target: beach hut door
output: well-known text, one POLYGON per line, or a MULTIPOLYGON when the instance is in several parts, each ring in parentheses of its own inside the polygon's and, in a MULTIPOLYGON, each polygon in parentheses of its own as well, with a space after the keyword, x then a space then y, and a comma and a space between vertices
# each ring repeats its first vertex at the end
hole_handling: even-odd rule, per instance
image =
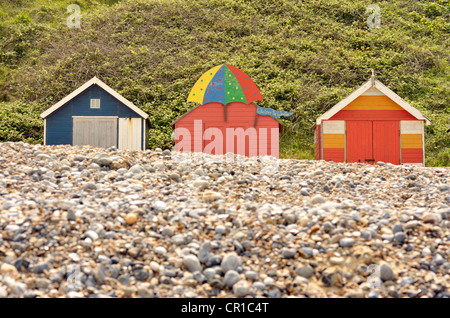
POLYGON ((141 150, 142 122, 142 118, 119 118, 119 149, 141 150))
POLYGON ((117 146, 117 117, 95 117, 91 116, 83 117, 77 117, 73 116, 73 144, 78 146, 89 145, 96 147, 108 148, 112 146, 117 146))

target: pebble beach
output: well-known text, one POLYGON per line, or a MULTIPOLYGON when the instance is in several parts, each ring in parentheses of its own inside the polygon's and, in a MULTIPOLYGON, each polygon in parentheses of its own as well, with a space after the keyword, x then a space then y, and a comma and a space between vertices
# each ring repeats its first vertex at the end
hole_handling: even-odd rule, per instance
POLYGON ((348 298, 448 298, 450 294, 450 167, 398 166, 381 162, 373 165, 264 157, 250 159, 238 156, 187 155, 161 149, 138 151, 60 145, 56 146, 33 145, 21 142, 0 143, 0 297, 17 298, 238 298, 348 298))

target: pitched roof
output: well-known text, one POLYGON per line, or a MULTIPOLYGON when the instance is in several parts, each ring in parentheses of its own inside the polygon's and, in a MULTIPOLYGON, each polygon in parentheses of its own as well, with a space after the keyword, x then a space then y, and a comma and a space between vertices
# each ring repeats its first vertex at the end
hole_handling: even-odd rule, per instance
POLYGON ((431 124, 430 119, 424 115, 417 109, 412 106, 391 90, 379 81, 372 75, 370 79, 357 89, 344 99, 342 100, 322 115, 316 119, 316 124, 320 125, 322 120, 326 120, 329 119, 353 101, 358 97, 368 90, 374 87, 380 91, 396 103, 406 111, 419 120, 424 120, 427 125, 431 124))
POLYGON ((96 77, 93 78, 71 93, 65 97, 57 103, 39 115, 43 118, 45 118, 52 113, 61 107, 69 101, 84 91, 88 88, 93 85, 98 85, 118 100, 138 114, 145 119, 149 118, 147 114, 133 104, 102 81, 96 77))

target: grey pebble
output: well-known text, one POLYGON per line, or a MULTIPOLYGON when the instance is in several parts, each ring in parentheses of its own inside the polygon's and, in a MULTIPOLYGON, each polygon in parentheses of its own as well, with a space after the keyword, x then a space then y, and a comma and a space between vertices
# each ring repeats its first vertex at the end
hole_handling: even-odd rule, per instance
POLYGON ((302 255, 306 257, 307 258, 309 258, 313 256, 313 249, 309 247, 302 247, 301 250, 302 251, 302 255))
POLYGON ((233 292, 236 297, 243 297, 248 295, 249 293, 250 295, 250 289, 247 281, 243 280, 240 280, 233 285, 233 292))
POLYGON ((215 277, 217 273, 215 269, 211 268, 206 268, 203 272, 204 275, 208 281, 209 281, 215 277))
POLYGON ((208 240, 207 242, 203 243, 199 250, 198 254, 198 258, 200 262, 205 264, 212 256, 211 249, 212 249, 211 244, 208 240))
POLYGON ((396 242, 401 243, 399 244, 403 244, 405 242, 406 238, 406 234, 403 232, 396 232, 394 236, 396 242))
POLYGON ((221 266, 223 272, 225 273, 229 271, 230 270, 235 270, 240 266, 242 262, 240 257, 235 253, 229 253, 223 258, 220 266, 221 266))
POLYGON ((51 268, 49 264, 46 262, 42 262, 37 264, 33 267, 33 272, 37 274, 41 274, 45 272, 43 271, 49 270, 51 268))
POLYGON ((136 279, 136 280, 141 281, 145 281, 149 278, 150 274, 149 273, 146 269, 142 268, 138 268, 140 269, 137 269, 133 272, 136 279))
POLYGON ((85 183, 82 187, 82 190, 97 190, 97 188, 96 184, 91 182, 89 182, 85 183))
POLYGON ((181 245, 185 244, 185 237, 181 234, 177 234, 172 237, 172 242, 176 244, 177 245, 181 245))
POLYGON ((380 267, 380 279, 384 281, 390 281, 395 279, 395 275, 392 269, 387 263, 383 263, 380 267))
POLYGON ((191 272, 202 271, 202 267, 198 258, 197 257, 197 256, 190 254, 192 255, 188 255, 183 258, 183 262, 187 269, 191 272))
POLYGON ((225 234, 226 230, 226 227, 222 225, 217 225, 219 226, 216 226, 215 230, 217 233, 222 235, 225 234))
POLYGON ((302 265, 304 266, 297 267, 295 271, 299 276, 309 279, 310 278, 314 275, 314 270, 311 266, 307 265, 302 265))
POLYGON ((253 281, 254 281, 258 280, 259 276, 259 275, 256 271, 250 270, 249 270, 244 273, 244 274, 246 278, 247 279, 253 281))
POLYGON ((252 285, 252 288, 262 291, 264 291, 266 286, 265 285, 263 282, 257 281, 256 283, 255 281, 252 285))
POLYGON ((440 265, 444 264, 445 260, 440 254, 436 254, 433 258, 433 260, 437 267, 438 266, 442 266, 440 265))
POLYGON ((343 238, 339 241, 339 245, 342 247, 352 247, 354 245, 355 241, 353 238, 343 238))
POLYGON ((169 174, 171 175, 169 176, 171 180, 173 180, 177 182, 182 182, 182 180, 179 174, 175 173, 171 173, 173 174, 169 174))
POLYGON ((145 169, 141 166, 137 164, 133 166, 127 171, 134 174, 143 173, 145 172, 145 169))
POLYGON ((395 235, 398 232, 403 232, 403 227, 401 223, 398 223, 394 225, 393 230, 392 230, 395 235))
POLYGON ((238 273, 234 270, 228 270, 225 275, 224 278, 224 284, 229 287, 231 287, 240 280, 240 277, 238 273))
POLYGON ((410 277, 404 277, 406 278, 402 278, 399 283, 400 286, 404 287, 408 285, 410 285, 414 283, 414 278, 410 277))
POLYGON ((281 298, 281 291, 277 288, 273 288, 275 289, 272 289, 267 292, 267 296, 270 298, 281 298))
POLYGON ((326 202, 326 200, 320 195, 316 195, 311 198, 311 203, 316 204, 321 204, 326 202))
POLYGON ((170 227, 167 226, 162 229, 161 234, 164 236, 170 237, 174 235, 174 230, 170 227))
POLYGON ((301 194, 304 196, 309 196, 310 194, 310 193, 306 188, 302 188, 300 191, 300 195, 301 194))
POLYGON ((282 251, 282 257, 286 259, 294 258, 294 255, 295 257, 297 251, 295 249, 291 248, 283 248, 282 251))

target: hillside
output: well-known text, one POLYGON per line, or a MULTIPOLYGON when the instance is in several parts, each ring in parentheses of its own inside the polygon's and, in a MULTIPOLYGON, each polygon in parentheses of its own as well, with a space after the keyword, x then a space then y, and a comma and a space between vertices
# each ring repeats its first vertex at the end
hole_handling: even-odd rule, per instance
POLYGON ((149 114, 155 129, 151 131, 150 147, 172 148, 170 122, 195 105, 185 103, 190 90, 200 75, 211 67, 225 62, 244 70, 258 85, 265 100, 260 106, 293 112, 293 116, 283 120, 284 128, 280 146, 281 157, 312 159, 313 127, 316 118, 369 78, 371 68, 375 70, 378 79, 431 119, 432 124, 426 128, 427 165, 450 166, 450 136, 446 132, 450 123, 450 61, 449 57, 450 5, 449 0, 431 1, 379 1, 381 27, 369 30, 366 21, 370 14, 367 1, 346 1, 330 0, 292 1, 284 0, 270 1, 196 0, 192 1, 96 0, 65 1, 59 0, 3 0, 0 14, 0 141, 42 142, 43 124, 38 114, 96 75, 149 114), (69 15, 66 11, 70 2, 81 6, 81 29, 69 29, 65 23, 69 15))

